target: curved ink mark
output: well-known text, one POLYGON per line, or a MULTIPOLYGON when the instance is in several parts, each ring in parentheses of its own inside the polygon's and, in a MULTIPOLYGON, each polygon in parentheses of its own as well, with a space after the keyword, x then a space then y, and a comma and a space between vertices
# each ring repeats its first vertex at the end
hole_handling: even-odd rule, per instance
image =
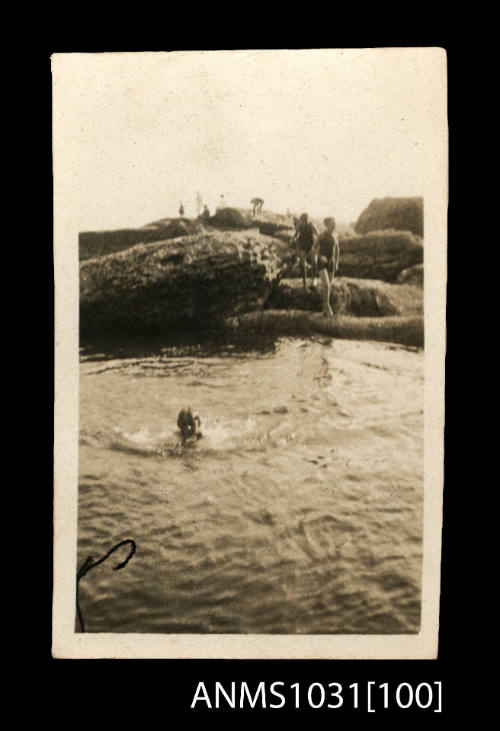
POLYGON ((91 556, 87 557, 81 568, 77 571, 76 596, 77 613, 82 632, 85 632, 85 626, 79 602, 79 582, 88 572, 105 561, 118 549, 125 545, 130 545, 130 550, 126 558, 116 566, 112 567, 114 571, 119 570, 125 567, 136 551, 136 544, 134 540, 130 539, 126 539, 118 543, 114 546, 102 557, 96 561, 93 560, 91 556))

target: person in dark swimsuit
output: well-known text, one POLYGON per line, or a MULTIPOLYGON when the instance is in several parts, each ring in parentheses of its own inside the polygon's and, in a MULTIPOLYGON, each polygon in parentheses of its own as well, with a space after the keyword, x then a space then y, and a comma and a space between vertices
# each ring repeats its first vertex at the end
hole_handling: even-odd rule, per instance
POLYGON ((186 443, 195 439, 199 439, 202 435, 200 431, 201 420, 197 414, 193 414, 190 407, 186 410, 182 409, 179 413, 177 421, 177 425, 180 431, 183 443, 186 443))
POLYGON ((298 221, 293 239, 293 243, 297 246, 298 254, 301 264, 303 283, 304 288, 306 288, 306 261, 308 256, 312 257, 313 269, 313 285, 317 276, 317 258, 313 250, 315 239, 319 233, 313 224, 309 222, 307 213, 303 213, 298 221))
POLYGON ((317 242, 318 256, 318 270, 323 286, 323 315, 332 316, 333 312, 330 305, 330 299, 331 287, 334 275, 338 268, 339 256, 339 246, 338 235, 335 231, 335 220, 332 216, 324 219, 326 230, 320 234, 317 242))

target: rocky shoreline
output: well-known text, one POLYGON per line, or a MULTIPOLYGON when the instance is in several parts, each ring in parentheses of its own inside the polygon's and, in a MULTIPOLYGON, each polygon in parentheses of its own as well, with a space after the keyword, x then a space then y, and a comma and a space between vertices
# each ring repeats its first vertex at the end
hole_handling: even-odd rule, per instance
POLYGON ((83 342, 107 336, 129 338, 137 334, 175 338, 176 334, 188 331, 210 337, 211 332, 248 337, 256 333, 301 334, 316 332, 338 337, 384 340, 423 347, 423 246, 421 240, 410 232, 386 231, 342 238, 339 276, 334 279, 331 300, 335 318, 321 316, 321 290, 315 287, 303 288, 294 264, 296 253, 289 243, 293 232, 284 220, 248 220, 238 211, 228 208, 205 222, 182 219, 164 219, 139 229, 113 232, 88 232, 80 235, 80 334, 83 342))

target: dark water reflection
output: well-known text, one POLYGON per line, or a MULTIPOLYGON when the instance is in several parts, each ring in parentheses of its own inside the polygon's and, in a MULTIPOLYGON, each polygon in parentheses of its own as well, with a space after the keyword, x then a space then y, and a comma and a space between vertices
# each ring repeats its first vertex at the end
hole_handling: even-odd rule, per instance
POLYGON ((204 338, 199 335, 186 333, 182 338, 176 337, 169 338, 165 336, 159 337, 146 336, 142 337, 135 335, 128 340, 122 337, 114 339, 110 338, 94 339, 83 342, 80 346, 80 355, 83 360, 101 360, 137 358, 145 358, 157 356, 171 357, 172 358, 186 356, 203 358, 217 356, 222 357, 242 355, 248 355, 254 352, 260 354, 270 354, 276 351, 277 336, 267 335, 251 336, 234 338, 227 335, 212 334, 204 338))

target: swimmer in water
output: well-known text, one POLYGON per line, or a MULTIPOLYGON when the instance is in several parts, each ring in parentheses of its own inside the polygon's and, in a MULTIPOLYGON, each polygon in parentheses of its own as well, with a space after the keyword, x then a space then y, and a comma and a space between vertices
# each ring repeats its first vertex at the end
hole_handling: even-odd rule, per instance
POLYGON ((201 422, 200 417, 195 413, 194 416, 190 407, 186 410, 182 409, 179 413, 177 421, 177 425, 181 433, 182 439, 184 443, 197 439, 201 439, 202 435, 200 429, 201 422))

